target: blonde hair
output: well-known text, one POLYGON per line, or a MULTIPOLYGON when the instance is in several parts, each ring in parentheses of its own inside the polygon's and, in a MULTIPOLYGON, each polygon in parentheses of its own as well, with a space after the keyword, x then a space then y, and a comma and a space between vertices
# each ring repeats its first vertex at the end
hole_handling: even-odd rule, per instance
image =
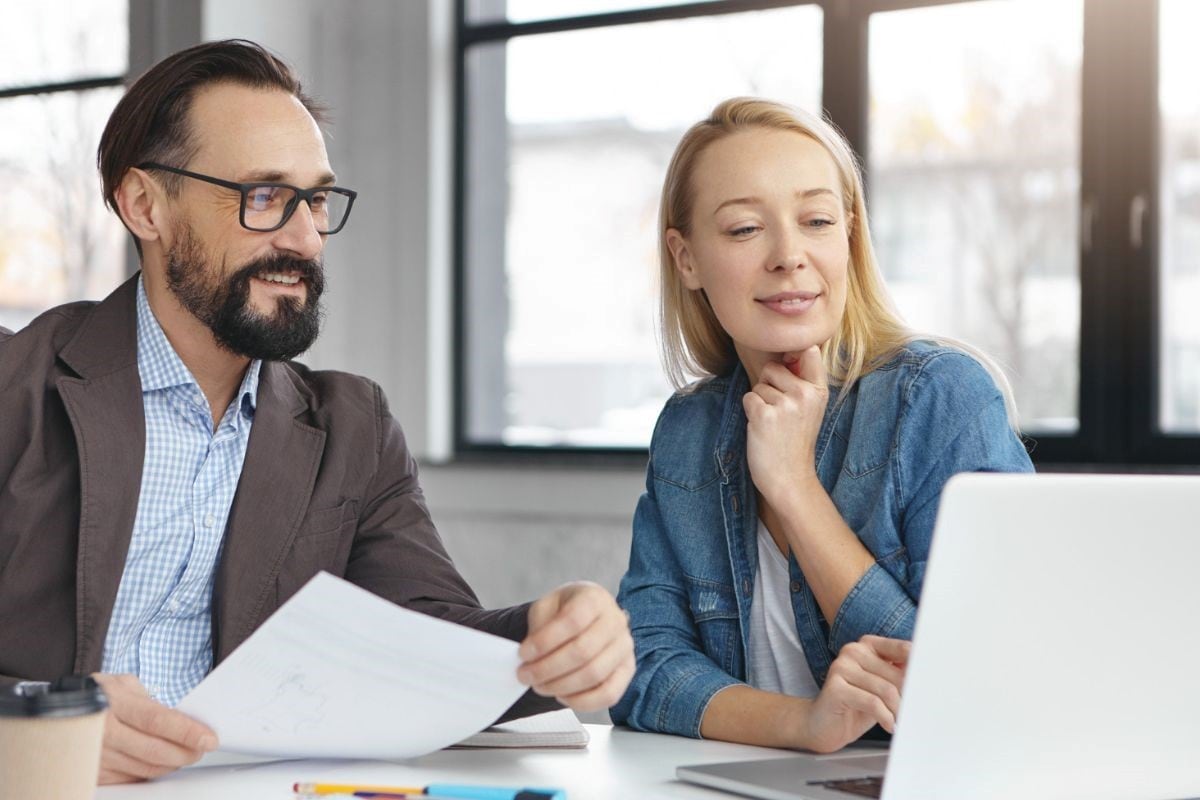
POLYGON ((663 364, 669 379, 678 390, 686 387, 690 376, 716 376, 729 372, 738 360, 732 339, 721 326, 704 292, 683 285, 667 242, 667 231, 674 228, 686 237, 690 233, 694 202, 693 175, 700 156, 709 145, 734 133, 755 128, 792 131, 816 141, 830 155, 839 175, 849 238, 849 258, 846 307, 838 329, 822 351, 830 382, 840 386, 843 399, 856 381, 888 360, 899 349, 915 339, 929 339, 964 350, 982 363, 1003 393, 1010 422, 1015 427, 1017 417, 1011 389, 1002 371, 983 352, 956 340, 919 334, 904 323, 894 307, 879 270, 870 239, 861 170, 853 150, 833 125, 805 111, 764 99, 739 97, 720 102, 708 118, 692 126, 679 142, 666 173, 659 210, 660 327, 663 364))

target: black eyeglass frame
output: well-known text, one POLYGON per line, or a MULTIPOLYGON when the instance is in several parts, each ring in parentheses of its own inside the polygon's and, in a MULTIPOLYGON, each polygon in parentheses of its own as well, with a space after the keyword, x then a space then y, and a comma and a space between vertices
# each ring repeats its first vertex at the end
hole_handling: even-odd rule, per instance
POLYGON ((331 230, 316 232, 321 235, 332 235, 338 233, 345 225, 350 215, 357 192, 343 187, 333 186, 325 186, 303 189, 290 184, 275 182, 260 182, 238 183, 154 162, 143 162, 136 167, 145 170, 151 169, 165 171, 237 191, 241 194, 239 214, 239 224, 247 230, 254 232, 273 232, 286 225, 302 199, 308 204, 311 211, 313 198, 316 194, 331 192, 347 197, 347 205, 343 216, 338 226, 331 230), (248 195, 251 191, 264 187, 289 189, 295 194, 285 207, 280 222, 269 228, 257 228, 247 225, 245 218, 248 195))

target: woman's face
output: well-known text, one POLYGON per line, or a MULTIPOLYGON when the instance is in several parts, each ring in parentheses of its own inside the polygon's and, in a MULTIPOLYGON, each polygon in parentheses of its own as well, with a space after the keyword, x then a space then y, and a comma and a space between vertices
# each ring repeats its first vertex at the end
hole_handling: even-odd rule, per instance
POLYGON ((686 238, 674 228, 667 232, 667 242, 685 287, 704 290, 721 326, 733 339, 739 358, 753 379, 765 363, 828 341, 838 329, 845 308, 849 250, 848 226, 838 172, 831 157, 817 141, 798 133, 771 129, 753 129, 732 134, 708 146, 698 158, 692 180, 694 196, 692 230, 686 238))

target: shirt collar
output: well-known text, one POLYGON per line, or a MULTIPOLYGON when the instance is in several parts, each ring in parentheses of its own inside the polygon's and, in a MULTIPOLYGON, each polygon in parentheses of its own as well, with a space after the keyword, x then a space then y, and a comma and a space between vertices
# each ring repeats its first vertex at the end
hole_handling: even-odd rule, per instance
MULTIPOLYGON (((143 393, 181 386, 193 386, 199 391, 198 383, 171 345, 149 305, 142 278, 139 276, 137 286, 137 320, 138 366, 143 393)), ((251 361, 242 382, 235 402, 243 413, 252 415, 256 407, 258 385, 261 367, 261 360, 256 359, 251 361)))

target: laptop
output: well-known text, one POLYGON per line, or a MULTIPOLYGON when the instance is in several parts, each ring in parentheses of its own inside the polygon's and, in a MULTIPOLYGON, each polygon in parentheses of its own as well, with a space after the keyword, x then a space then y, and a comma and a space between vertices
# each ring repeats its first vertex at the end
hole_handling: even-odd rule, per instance
POLYGON ((895 735, 888 756, 853 749, 829 756, 800 755, 774 759, 678 767, 679 779, 766 800, 850 800, 857 796, 899 800, 1084 799, 1172 799, 1200 795, 1200 476, 963 474, 948 482, 941 500, 895 735))

